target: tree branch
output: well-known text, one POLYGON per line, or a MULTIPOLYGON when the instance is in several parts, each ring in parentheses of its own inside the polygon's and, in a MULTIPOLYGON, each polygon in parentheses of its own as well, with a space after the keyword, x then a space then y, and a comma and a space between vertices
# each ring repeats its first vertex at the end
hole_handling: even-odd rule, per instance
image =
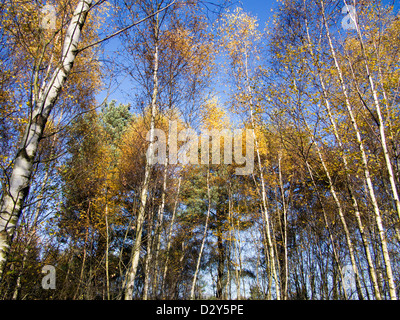
POLYGON ((77 54, 89 48, 99 44, 112 38, 122 33, 139 24, 143 22, 157 14, 167 9, 174 4, 175 4, 176 0, 175 0, 165 7, 160 9, 144 18, 124 28, 119 30, 112 34, 102 39, 77 50, 77 54))

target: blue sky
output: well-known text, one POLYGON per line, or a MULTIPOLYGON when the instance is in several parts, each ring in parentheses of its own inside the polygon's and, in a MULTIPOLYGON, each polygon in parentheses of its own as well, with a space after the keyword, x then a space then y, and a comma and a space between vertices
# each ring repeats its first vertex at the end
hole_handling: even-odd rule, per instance
MULTIPOLYGON (((231 9, 237 6, 241 7, 247 12, 259 19, 259 25, 261 30, 265 29, 265 25, 272 16, 273 12, 270 11, 277 6, 277 0, 242 0, 237 2, 231 9)), ((119 87, 113 86, 114 91, 110 95, 108 101, 113 99, 121 103, 127 103, 131 102, 129 98, 126 93, 132 91, 132 84, 127 80, 123 80, 119 87)), ((105 44, 105 51, 111 53, 111 58, 113 57, 111 52, 117 47, 119 46, 119 39, 114 39, 105 44)), ((400 9, 400 0, 382 0, 382 4, 390 4, 395 3, 395 10, 397 13, 400 9)), ((102 92, 97 95, 98 104, 102 102, 106 96, 106 92, 102 92)), ((119 79, 121 80, 124 78, 120 77, 119 79)))
POLYGON ((269 18, 272 14, 271 12, 271 8, 275 7, 277 2, 276 0, 245 0, 241 2, 244 9, 244 10, 252 14, 253 15, 257 16, 260 22, 260 27, 264 27, 265 23, 269 18))
MULTIPOLYGON (((276 7, 277 0, 245 0, 243 1, 237 1, 235 5, 232 8, 239 6, 243 7, 244 11, 245 11, 258 18, 259 22, 260 29, 264 29, 265 24, 272 15, 271 8, 276 7)), ((123 80, 123 77, 120 77, 121 83, 117 89, 114 85, 114 90, 109 96, 108 100, 117 100, 118 103, 129 103, 130 100, 126 93, 127 92, 131 91, 130 88, 131 85, 127 79, 123 80)), ((119 39, 113 39, 112 41, 108 41, 105 45, 105 51, 110 53, 112 58, 112 52, 119 43, 119 39)), ((104 91, 97 95, 97 100, 99 104, 105 99, 107 92, 104 91)))

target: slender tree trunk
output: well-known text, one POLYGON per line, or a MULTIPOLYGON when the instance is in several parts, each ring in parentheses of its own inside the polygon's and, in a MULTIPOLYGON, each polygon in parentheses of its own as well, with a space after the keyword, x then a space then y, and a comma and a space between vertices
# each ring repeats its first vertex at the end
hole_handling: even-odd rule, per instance
MULTIPOLYGON (((357 21, 355 21, 356 30, 361 47, 364 63, 365 69, 367 76, 370 88, 372 93, 376 111, 378 118, 379 131, 381 144, 384 156, 386 167, 389 179, 397 213, 399 221, 400 219, 400 202, 396 184, 394 178, 393 168, 388 149, 386 140, 385 125, 377 92, 375 88, 375 84, 370 71, 368 64, 367 56, 366 52, 363 38, 357 21)), ((391 291, 394 291, 391 294, 394 298, 395 288, 390 288, 391 291)))
POLYGON ((374 253, 374 257, 377 273, 377 280, 379 288, 380 291, 384 299, 386 297, 386 293, 384 289, 384 278, 382 270, 385 268, 382 266, 381 257, 381 253, 382 255, 381 249, 379 245, 379 236, 377 235, 376 226, 371 223, 372 227, 372 231, 370 227, 369 232, 371 236, 371 240, 372 248, 374 253))
POLYGON ((282 295, 282 300, 287 300, 288 296, 288 264, 287 241, 287 208, 286 204, 285 193, 282 176, 281 162, 282 158, 281 151, 278 156, 278 168, 279 184, 281 192, 282 203, 283 209, 283 247, 284 251, 283 268, 283 279, 280 280, 283 282, 282 295))
MULTIPOLYGON (((175 284, 175 290, 173 294, 173 298, 177 300, 179 291, 178 293, 179 284, 180 284, 183 272, 183 268, 180 268, 179 271, 175 284)), ((186 244, 184 239, 182 242, 182 250, 181 248, 182 253, 179 260, 179 265, 182 265, 186 254, 186 244)))
POLYGON ((356 286, 357 288, 358 298, 363 301, 363 297, 361 289, 361 284, 358 269, 355 258, 353 245, 351 239, 350 235, 344 215, 341 203, 337 194, 329 171, 327 167, 321 151, 319 146, 315 139, 309 126, 303 116, 303 120, 306 126, 313 144, 316 148, 317 153, 327 178, 328 178, 329 188, 332 195, 334 199, 338 212, 341 223, 345 234, 347 246, 348 247, 350 259, 355 277, 356 286))
MULTIPOLYGON (((140 252, 145 211, 148 189, 150 181, 151 169, 150 163, 152 163, 151 159, 147 159, 145 170, 145 175, 142 187, 140 199, 140 206, 137 219, 136 236, 132 251, 130 265, 126 277, 127 279, 125 291, 125 300, 132 300, 133 296, 134 284, 140 256, 140 252)), ((154 149, 154 138, 155 120, 157 108, 158 84, 159 51, 159 14, 157 13, 155 20, 154 31, 153 29, 155 42, 153 64, 154 62, 153 73, 153 88, 151 108, 150 131, 150 142, 148 155, 152 157, 154 149)))
POLYGON ((106 282, 106 294, 107 300, 110 300, 110 292, 109 273, 109 231, 108 212, 108 207, 107 196, 106 199, 105 217, 106 237, 106 243, 105 262, 106 282))
MULTIPOLYGON (((239 260, 239 253, 236 236, 236 230, 235 226, 234 219, 232 216, 231 203, 231 196, 229 199, 229 212, 228 212, 230 224, 230 240, 231 244, 233 242, 234 255, 235 259, 235 263, 233 263, 235 272, 236 290, 237 297, 236 297, 239 301, 241 298, 241 289, 240 278, 239 269, 238 269, 240 265, 239 260), (231 232, 233 231, 234 233, 231 232)), ((230 269, 228 266, 228 270, 230 269)))
POLYGON ((147 235, 147 253, 145 263, 145 276, 144 283, 143 296, 143 300, 147 300, 148 298, 148 293, 150 277, 150 262, 152 259, 152 236, 151 236, 153 229, 153 212, 149 213, 149 219, 147 235))
POLYGON ((178 185, 176 198, 172 215, 167 238, 166 258, 164 266, 161 289, 161 295, 164 296, 166 280, 167 270, 168 272, 169 254, 170 250, 172 241, 172 232, 175 220, 177 207, 179 198, 181 184, 182 176, 180 176, 178 180, 178 185))
POLYGON ((197 280, 198 272, 199 274, 201 260, 203 251, 204 249, 205 243, 207 236, 208 227, 209 219, 211 208, 210 183, 209 185, 209 167, 207 170, 207 188, 208 206, 205 225, 204 230, 202 241, 196 265, 195 273, 194 274, 191 289, 190 298, 192 301, 195 297, 195 288, 197 280))
POLYGON ((156 236, 156 247, 154 255, 154 273, 152 291, 154 294, 157 292, 158 278, 158 270, 159 256, 161 244, 161 240, 162 226, 164 218, 164 211, 166 196, 167 180, 168 166, 167 157, 164 165, 163 180, 162 194, 161 199, 161 204, 158 211, 158 220, 157 224, 155 238, 156 236))
MULTIPOLYGON (((231 265, 234 265, 235 269, 235 275, 236 273, 236 269, 235 265, 232 261, 231 253, 235 245, 234 244, 236 240, 236 239, 233 238, 234 236, 232 231, 234 230, 233 220, 232 213, 232 187, 230 182, 229 184, 228 205, 228 212, 229 234, 229 242, 228 255, 228 259, 227 278, 228 278, 227 282, 228 294, 230 300, 231 298, 231 274, 230 276, 231 265)), ((240 289, 238 292, 237 290, 237 299, 239 300, 240 293, 240 289)), ((236 250, 235 252, 235 257, 236 255, 236 250)), ((237 276, 236 279, 238 278, 237 276)))
POLYGON ((245 296, 246 291, 245 282, 245 278, 242 276, 243 272, 243 265, 241 252, 242 244, 239 223, 240 225, 239 219, 237 222, 237 232, 236 230, 238 240, 237 243, 237 254, 239 270, 238 269, 239 279, 239 284, 241 279, 242 281, 242 286, 241 284, 243 294, 240 294, 241 297, 245 296))
MULTIPOLYGON (((268 207, 267 201, 266 190, 263 171, 261 161, 257 138, 253 130, 253 137, 255 145, 255 148, 257 159, 258 168, 260 176, 261 186, 262 200, 263 210, 266 232, 266 236, 267 244, 270 260, 272 276, 273 276, 275 283, 276 294, 277 300, 280 300, 280 288, 276 267, 276 261, 273 242, 271 233, 272 233, 271 225, 268 207)), ((246 47, 245 52, 245 79, 247 91, 250 96, 252 96, 252 90, 250 84, 250 79, 248 65, 248 53, 246 47)), ((253 129, 256 127, 255 123, 253 107, 253 99, 251 99, 249 103, 250 118, 253 129)))
POLYGON ((235 248, 235 275, 236 283, 237 299, 240 300, 241 298, 241 285, 240 276, 240 272, 239 267, 240 269, 239 257, 237 241, 235 238, 234 250, 235 248))
POLYGON ((92 5, 93 0, 80 0, 77 5, 70 22, 65 36, 61 60, 59 65, 54 72, 50 81, 41 93, 38 100, 33 103, 33 111, 16 155, 7 190, 3 195, 0 204, 0 282, 2 279, 3 273, 10 247, 11 242, 26 198, 28 194, 33 170, 33 165, 41 138, 42 138, 46 123, 62 88, 71 70, 77 54, 77 48, 81 32, 86 20, 87 15, 92 5))
POLYGON ((74 295, 74 301, 79 295, 81 285, 83 281, 84 270, 86 261, 87 251, 87 245, 89 234, 89 220, 90 204, 91 204, 89 201, 86 220, 87 218, 86 228, 84 245, 83 252, 83 258, 82 262, 80 275, 76 291, 74 295))
POLYGON ((227 258, 228 264, 227 273, 226 275, 227 279, 225 289, 225 295, 226 299, 230 299, 231 295, 231 279, 230 266, 229 262, 231 259, 231 242, 229 242, 229 246, 227 254, 227 258))
MULTIPOLYGON (((69 256, 67 259, 67 271, 65 276, 60 294, 61 299, 67 300, 71 298, 68 295, 70 291, 70 286, 68 285, 69 281, 69 277, 71 273, 71 267, 73 263, 73 259, 74 255, 73 250, 69 250, 68 254, 69 256)), ((73 248, 75 247, 75 243, 74 242, 73 245, 70 247, 73 248)))
MULTIPOLYGON (((225 250, 224 246, 222 230, 222 226, 219 225, 217 228, 217 252, 218 256, 217 277, 217 285, 216 298, 219 299, 223 299, 223 282, 225 262, 225 250)), ((217 225, 221 223, 217 220, 217 225)), ((218 213, 217 216, 218 217, 218 213)))
MULTIPOLYGON (((265 251, 265 255, 267 267, 268 282, 267 295, 267 299, 270 300, 272 299, 272 283, 273 273, 271 269, 271 262, 270 251, 268 250, 263 250, 265 251)), ((262 234, 263 238, 263 242, 264 248, 268 248, 267 235, 266 227, 265 223, 265 219, 263 219, 262 234)), ((260 211, 263 211, 262 207, 260 211)))
MULTIPOLYGON (((25 267, 26 261, 28 257, 30 247, 36 232, 37 222, 40 214, 40 210, 42 205, 43 198, 48 181, 49 177, 49 172, 50 168, 48 166, 46 172, 45 170, 45 175, 42 182, 40 191, 38 196, 39 200, 36 205, 35 212, 33 220, 32 225, 28 233, 28 239, 24 250, 23 255, 21 270, 18 275, 16 287, 13 296, 13 300, 17 300, 20 294, 21 288, 21 275, 25 267)), ((54 147, 55 137, 52 142, 52 148, 54 147)))
MULTIPOLYGON (((342 159, 345 169, 349 192, 351 199, 352 204, 356 218, 358 227, 362 240, 364 249, 367 259, 369 269, 369 273, 374 289, 376 299, 380 300, 380 294, 376 278, 376 272, 372 260, 369 248, 369 244, 364 232, 364 228, 362 223, 357 201, 354 195, 353 186, 352 188, 349 167, 346 153, 340 137, 338 131, 336 123, 333 117, 328 96, 328 93, 326 89, 325 83, 322 77, 321 72, 318 65, 318 77, 321 87, 327 113, 334 132, 335 138, 339 146, 342 153, 342 159)), ((310 51, 311 56, 314 58, 314 62, 317 63, 312 49, 312 45, 310 36, 308 32, 308 26, 306 21, 307 30, 307 34, 310 51)))
POLYGON ((379 208, 368 167, 368 162, 360 132, 354 116, 342 73, 337 59, 335 50, 333 46, 325 14, 325 10, 323 0, 321 0, 322 15, 331 52, 332 57, 334 61, 336 69, 338 73, 339 80, 345 99, 346 106, 356 135, 359 149, 361 156, 364 173, 375 215, 375 220, 378 228, 379 238, 385 264, 390 295, 391 299, 396 300, 397 298, 395 288, 393 273, 388 250, 386 237, 379 208))
POLYGON ((381 296, 377 282, 376 276, 376 272, 373 263, 369 247, 369 242, 364 232, 364 228, 358 206, 358 202, 355 197, 355 193, 352 186, 351 182, 350 171, 347 156, 337 129, 336 123, 333 118, 332 113, 330 109, 330 104, 327 98, 327 93, 325 90, 325 86, 320 75, 320 81, 324 92, 326 109, 328 113, 331 125, 332 125, 336 140, 338 142, 340 149, 342 153, 342 159, 346 173, 346 179, 348 186, 349 193, 354 211, 357 223, 358 229, 360 233, 363 245, 363 248, 367 259, 369 271, 370 278, 372 282, 374 288, 374 292, 376 299, 380 300, 381 296))
POLYGON ((351 182, 350 171, 346 152, 341 140, 337 127, 336 123, 333 117, 330 105, 329 98, 325 83, 322 76, 319 63, 314 55, 311 38, 309 33, 308 24, 306 19, 307 38, 309 46, 309 51, 318 69, 318 77, 320 85, 321 85, 322 93, 327 113, 337 142, 342 153, 342 159, 345 169, 347 182, 350 196, 359 231, 361 236, 364 250, 367 259, 369 271, 370 278, 372 282, 374 288, 374 292, 376 299, 380 300, 381 297, 377 281, 376 273, 369 249, 369 243, 364 231, 363 223, 362 223, 357 201, 355 195, 351 182))
MULTIPOLYGON (((332 249, 334 257, 341 280, 342 283, 344 283, 344 279, 342 269, 341 270, 339 256, 336 250, 335 245, 334 239, 331 231, 329 225, 325 208, 323 203, 319 192, 318 191, 317 186, 315 182, 314 176, 312 172, 311 167, 308 162, 308 160, 305 160, 308 171, 314 187, 316 191, 316 193, 319 203, 320 203, 323 214, 324 222, 328 232, 330 241, 332 245, 332 249)), ((347 301, 347 295, 345 289, 344 292, 345 298, 347 301)))

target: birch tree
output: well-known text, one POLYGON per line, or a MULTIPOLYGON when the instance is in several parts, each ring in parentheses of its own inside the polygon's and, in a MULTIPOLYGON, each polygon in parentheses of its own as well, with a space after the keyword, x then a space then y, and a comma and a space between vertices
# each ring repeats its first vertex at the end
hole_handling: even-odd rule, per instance
POLYGON ((32 112, 15 158, 13 167, 7 192, 3 195, 0 206, 1 217, 0 228, 0 279, 2 278, 4 269, 15 228, 18 222, 25 199, 28 194, 32 172, 33 164, 37 151, 40 139, 42 138, 46 123, 62 88, 71 70, 77 54, 77 50, 81 33, 89 11, 93 4, 92 0, 83 0, 78 2, 73 14, 65 35, 64 43, 62 53, 59 64, 53 72, 48 82, 41 87, 37 96, 35 94, 30 102, 32 108, 32 112))
MULTIPOLYGON (((225 15, 220 31, 226 32, 225 43, 229 58, 232 65, 235 78, 235 85, 238 91, 234 96, 238 106, 243 108, 247 115, 252 128, 257 129, 256 119, 257 105, 253 88, 256 74, 257 71, 255 61, 257 61, 257 53, 256 44, 260 36, 257 30, 257 23, 255 19, 237 9, 234 13, 225 15)), ((277 274, 276 257, 273 241, 273 233, 270 215, 268 208, 263 166, 261 160, 259 143, 254 133, 255 148, 260 185, 263 211, 266 231, 268 251, 271 265, 271 271, 275 284, 276 295, 278 300, 280 299, 280 286, 277 274)))

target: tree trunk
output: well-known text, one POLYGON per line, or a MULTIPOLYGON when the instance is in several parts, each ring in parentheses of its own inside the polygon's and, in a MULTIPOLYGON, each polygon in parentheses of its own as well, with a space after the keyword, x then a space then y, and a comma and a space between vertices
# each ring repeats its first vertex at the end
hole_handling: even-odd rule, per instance
MULTIPOLYGON (((222 227, 219 222, 218 220, 217 223, 218 224, 217 231, 217 252, 218 256, 217 277, 216 298, 219 299, 223 299, 223 281, 225 265, 225 249, 223 240, 222 227)), ((218 213, 217 216, 218 218, 218 213)))
POLYGON ((287 209, 285 197, 285 193, 282 176, 282 171, 281 164, 282 156, 279 152, 278 159, 278 167, 279 185, 281 192, 282 203, 283 211, 283 229, 282 227, 283 239, 282 243, 284 251, 283 264, 281 273, 282 277, 281 278, 281 282, 283 286, 282 291, 282 299, 287 301, 288 295, 288 264, 287 241, 287 209))
POLYGON ((147 300, 148 298, 148 293, 150 277, 150 262, 152 258, 152 236, 151 236, 153 228, 153 212, 150 212, 148 220, 149 220, 148 224, 147 239, 147 253, 145 263, 145 270, 144 272, 145 274, 143 294, 143 300, 147 300))
POLYGON ((164 166, 163 179, 163 183, 161 200, 161 204, 158 211, 158 219, 155 236, 156 238, 155 243, 156 245, 154 261, 154 271, 153 284, 152 288, 155 295, 157 291, 158 279, 158 270, 159 256, 161 244, 161 236, 162 226, 164 218, 164 212, 166 193, 167 183, 168 163, 166 158, 164 166))
MULTIPOLYGON (((254 131, 256 127, 255 123, 253 107, 253 99, 250 99, 249 108, 250 114, 250 118, 253 130, 253 137, 255 145, 255 149, 257 158, 257 162, 259 171, 261 184, 262 202, 263 215, 265 223, 267 246, 271 264, 270 269, 275 282, 275 285, 277 300, 280 300, 280 287, 278 278, 277 274, 274 247, 271 234, 272 232, 267 200, 265 184, 260 155, 257 138, 254 131)), ((249 95, 252 96, 252 90, 250 84, 250 79, 248 67, 248 54, 246 50, 245 55, 245 75, 246 87, 249 95)))
POLYGON ((168 233, 167 238, 166 258, 165 261, 163 274, 162 279, 161 291, 161 295, 164 295, 165 289, 166 277, 168 269, 169 255, 170 250, 172 241, 172 232, 175 220, 176 213, 179 197, 182 177, 180 176, 178 180, 178 185, 176 198, 170 224, 168 233))
MULTIPOLYGON (((42 205, 43 198, 47 184, 49 179, 49 172, 50 168, 47 164, 45 174, 38 197, 39 201, 37 203, 35 208, 35 212, 33 220, 32 225, 28 233, 26 246, 23 252, 23 257, 22 261, 21 270, 18 275, 17 280, 16 288, 15 288, 13 296, 13 300, 17 300, 19 297, 21 289, 21 275, 25 267, 26 261, 28 257, 30 247, 36 232, 37 222, 40 214, 40 210, 42 205)), ((53 148, 55 144, 55 136, 52 141, 51 147, 53 148)), ((50 159, 53 155, 53 152, 51 152, 50 159)))
POLYGON ((381 247, 386 268, 386 271, 389 288, 390 296, 393 301, 397 299, 392 268, 388 251, 387 242, 380 211, 375 194, 368 166, 368 162, 361 136, 358 126, 355 119, 341 70, 337 59, 335 50, 333 46, 329 30, 329 27, 326 18, 323 0, 321 0, 322 15, 331 52, 339 78, 339 79, 345 99, 346 106, 356 135, 359 149, 361 156, 365 178, 374 210, 376 224, 377 224, 381 247))
MULTIPOLYGON (((328 232, 330 241, 332 245, 332 248, 333 254, 336 264, 341 280, 342 283, 344 283, 344 279, 342 270, 340 266, 340 263, 339 256, 336 251, 334 239, 331 231, 329 225, 325 208, 316 184, 315 181, 314 176, 312 172, 311 167, 308 162, 309 161, 305 159, 306 165, 311 179, 314 187, 316 191, 316 193, 319 203, 320 203, 323 214, 324 222, 328 232)), ((347 300, 347 294, 345 290, 344 291, 344 295, 346 300, 347 300)))
POLYGON ((33 169, 33 163, 35 159, 40 141, 43 135, 46 123, 62 88, 71 70, 77 54, 77 48, 82 29, 85 23, 88 12, 92 5, 93 0, 80 0, 77 5, 72 18, 70 22, 65 36, 61 60, 59 65, 54 72, 50 81, 46 87, 42 90, 38 100, 33 103, 33 111, 16 155, 8 187, 1 200, 0 205, 0 281, 2 280, 4 269, 7 259, 11 243, 24 203, 29 191, 33 169))
MULTIPOLYGON (((145 170, 145 175, 142 187, 140 199, 140 206, 137 221, 135 242, 132 251, 130 265, 126 277, 127 278, 125 292, 125 300, 132 300, 133 296, 134 284, 139 261, 143 227, 146 203, 149 184, 150 183, 151 167, 150 163, 152 163, 151 159, 147 159, 145 170)), ((153 88, 151 108, 150 131, 150 141, 148 154, 152 157, 154 149, 154 138, 155 120, 157 108, 158 84, 159 51, 159 14, 157 13, 153 32, 155 41, 154 46, 154 56, 153 61, 154 65, 153 72, 153 88)))
MULTIPOLYGON (((320 68, 320 65, 315 56, 314 53, 308 27, 307 18, 306 20, 306 27, 308 44, 310 54, 314 61, 318 69, 318 79, 321 86, 322 95, 324 100, 325 106, 335 137, 337 143, 338 143, 340 150, 342 154, 342 160, 344 165, 349 192, 357 223, 358 227, 362 240, 364 251, 366 255, 367 260, 369 269, 369 274, 374 288, 374 292, 376 299, 380 300, 381 297, 376 277, 376 273, 371 256, 369 248, 369 243, 364 231, 364 227, 362 223, 357 201, 355 195, 351 182, 350 171, 348 163, 347 155, 338 131, 336 123, 333 117, 330 105, 329 96, 326 88, 325 81, 323 80, 320 68)), ((305 7, 305 1, 304 4, 305 7)))
MULTIPOLYGON (((375 88, 375 84, 373 79, 368 65, 367 56, 364 43, 360 29, 356 20, 355 22, 356 30, 361 47, 365 68, 368 80, 373 97, 375 108, 378 118, 378 123, 379 129, 380 139, 385 161, 387 171, 391 187, 393 198, 394 200, 398 218, 400 221, 400 202, 396 184, 394 178, 393 168, 388 149, 386 140, 385 125, 382 114, 380 103, 378 98, 378 94, 375 88)), ((393 291, 390 295, 395 294, 395 288, 391 286, 390 290, 393 291)))
POLYGON ((329 188, 331 193, 333 197, 338 211, 339 217, 345 233, 346 241, 355 278, 356 285, 357 289, 358 298, 363 301, 363 297, 361 289, 361 284, 358 269, 355 258, 353 245, 351 239, 350 235, 344 215, 343 211, 342 206, 337 195, 336 190, 333 184, 330 173, 327 167, 321 151, 319 146, 315 139, 309 126, 303 116, 303 120, 309 133, 310 138, 312 142, 316 148, 317 153, 327 178, 328 178, 329 188))
POLYGON ((205 225, 203 235, 202 241, 196 265, 196 267, 193 279, 191 289, 190 298, 192 301, 195 297, 195 288, 197 280, 197 277, 199 272, 202 255, 204 249, 205 243, 207 236, 208 227, 209 219, 211 208, 211 198, 210 194, 209 175, 209 169, 207 169, 207 188, 208 206, 205 225))
POLYGON ((105 218, 106 238, 106 244, 105 259, 105 263, 106 283, 106 294, 107 300, 110 300, 110 292, 109 273, 109 231, 108 212, 108 207, 107 196, 106 198, 105 218))
MULTIPOLYGON (((240 277, 239 270, 238 268, 240 264, 239 261, 239 253, 236 236, 236 230, 234 222, 234 218, 232 217, 231 200, 231 194, 229 194, 229 210, 228 215, 230 226, 230 243, 234 242, 233 243, 233 246, 231 245, 234 251, 235 263, 232 263, 234 266, 235 273, 236 287, 236 299, 239 300, 241 299, 241 292, 240 277), (233 231, 234 233, 231 232, 233 231)), ((229 272, 231 262, 229 258, 228 271, 229 272)), ((229 284, 230 286, 230 282, 228 282, 229 284)))
POLYGON ((79 296, 79 292, 83 281, 84 271, 86 261, 87 251, 87 245, 89 234, 89 219, 90 205, 91 203, 89 202, 87 213, 87 218, 86 216, 87 221, 86 226, 85 238, 83 250, 83 258, 82 262, 80 275, 76 291, 74 295, 74 301, 79 296))

